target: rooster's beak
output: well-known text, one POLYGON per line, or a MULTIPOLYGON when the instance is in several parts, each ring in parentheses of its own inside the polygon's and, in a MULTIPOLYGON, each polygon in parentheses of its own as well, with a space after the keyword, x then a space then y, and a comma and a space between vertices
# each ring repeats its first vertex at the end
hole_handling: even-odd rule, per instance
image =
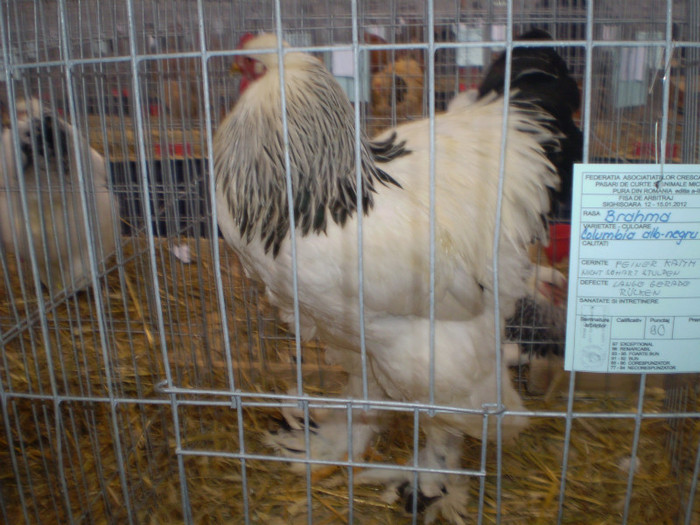
POLYGON ((236 61, 231 66, 229 72, 232 75, 237 75, 242 74, 242 70, 236 61))

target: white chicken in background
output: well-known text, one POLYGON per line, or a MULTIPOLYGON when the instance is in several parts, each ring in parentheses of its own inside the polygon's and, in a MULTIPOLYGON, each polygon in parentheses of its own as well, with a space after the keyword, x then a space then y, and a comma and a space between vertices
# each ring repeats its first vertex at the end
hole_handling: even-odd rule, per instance
MULTIPOLYGON (((360 145, 362 188, 356 184, 354 111, 343 90, 320 61, 308 54, 290 51, 284 55, 286 102, 295 232, 300 324, 303 339, 316 335, 325 343, 327 360, 343 365, 350 375, 344 396, 362 399, 360 320, 364 320, 369 399, 426 403, 430 400, 430 241, 429 120, 406 123, 370 142, 363 134, 360 145), (363 291, 364 311, 359 307, 357 191, 362 202, 363 291)), ((499 247, 499 315, 495 314, 493 243, 499 183, 499 160, 504 112, 503 100, 494 96, 463 104, 435 118, 434 395, 436 405, 473 409, 475 413, 420 412, 420 425, 427 439, 417 461, 421 469, 459 469, 463 434, 482 438, 483 418, 481 411, 497 402, 496 334, 527 290, 534 270, 527 251, 533 240, 546 238, 545 217, 549 211, 548 191, 558 188, 558 177, 544 150, 560 140, 549 116, 530 103, 509 108, 499 247)), ((287 193, 278 56, 261 50, 278 50, 275 35, 265 34, 245 42, 244 48, 267 72, 251 84, 218 129, 214 141, 214 169, 219 227, 247 270, 260 278, 285 320, 294 321, 292 247, 287 193)), ((336 461, 350 457, 358 460, 387 417, 379 410, 353 412, 351 451, 345 410, 330 410, 309 429, 310 459, 336 461)), ((440 514, 455 524, 466 519, 467 486, 462 476, 419 472, 418 509, 427 505, 426 521, 440 514)), ((303 469, 306 453, 304 425, 287 412, 290 428, 268 435, 268 441, 281 455, 301 461, 292 464, 303 469)), ((383 470, 376 476, 401 489, 407 509, 412 509, 411 473, 383 470)), ((522 401, 502 366, 502 403, 508 411, 523 411, 522 401)), ((504 439, 514 438, 527 423, 527 417, 508 413, 501 418, 504 439)), ((490 416, 489 437, 494 437, 496 416, 490 416)))
POLYGON ((63 291, 67 293, 83 290, 91 283, 88 242, 93 246, 98 265, 115 252, 119 224, 117 199, 110 190, 107 179, 107 168, 104 158, 81 137, 80 148, 85 155, 82 165, 87 192, 87 215, 83 210, 79 186, 77 166, 73 146, 73 130, 71 124, 45 111, 37 100, 32 99, 29 105, 21 101, 17 103, 17 129, 5 128, 2 133, 2 150, 0 154, 0 231, 3 248, 8 252, 15 253, 27 268, 30 260, 30 243, 34 249, 41 281, 54 296, 63 291), (25 185, 28 217, 23 214, 19 182, 21 175, 25 185), (19 134, 20 164, 16 162, 13 136, 19 134), (85 230, 86 214, 92 227, 93 238, 88 240, 85 230), (28 238, 26 227, 28 222, 31 232, 28 238))

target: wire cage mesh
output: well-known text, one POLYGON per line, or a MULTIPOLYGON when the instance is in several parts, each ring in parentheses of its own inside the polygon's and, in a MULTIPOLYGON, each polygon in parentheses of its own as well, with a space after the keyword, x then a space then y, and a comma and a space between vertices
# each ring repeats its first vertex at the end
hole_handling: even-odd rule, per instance
MULTIPOLYGON (((513 38, 535 26, 550 33, 583 93, 578 121, 584 133, 584 162, 698 162, 698 70, 700 10, 694 1, 477 0, 332 2, 328 0, 115 2, 13 0, 1 3, 3 114, 0 199, 12 212, 0 218, 13 231, 0 254, 0 409, 0 515, 4 523, 411 523, 423 519, 417 503, 387 503, 380 488, 353 484, 354 475, 369 465, 417 470, 412 462, 424 440, 417 415, 431 409, 426 403, 392 401, 372 404, 390 423, 359 463, 350 458, 325 463, 301 458, 302 473, 288 471, 288 461, 265 445, 263 435, 282 426, 280 407, 298 411, 308 440, 317 414, 335 410, 357 423, 370 400, 344 397, 345 370, 324 358, 324 341, 301 342, 270 302, 261 283, 251 277, 221 239, 213 218, 212 135, 241 95, 241 77, 231 73, 243 35, 280 29, 289 44, 315 53, 342 82, 368 135, 442 112, 456 93, 478 87, 488 66, 513 38), (79 244, 49 281, 52 237, 69 230, 79 244), (38 115, 34 99, 58 126, 40 122, 27 132, 33 146, 23 146, 23 121, 38 115), (47 151, 62 143, 63 177, 51 180, 47 151), (102 185, 90 151, 103 157, 108 172, 102 185), (21 247, 23 234, 41 238, 34 248, 21 247), (29 183, 29 156, 37 167, 29 183), (112 250, 105 249, 111 232, 116 240, 112 250), (80 275, 74 260, 87 266, 80 275)), ((461 473, 471 495, 465 514, 474 523, 699 523, 697 484, 700 463, 697 376, 568 376, 559 358, 522 358, 509 377, 523 395, 530 425, 513 446, 468 438, 462 445, 461 473)), ((552 331, 522 309, 507 329, 509 340, 525 350, 542 344, 562 353, 564 329, 552 331)), ((533 248, 533 259, 566 272, 568 262, 533 248)), ((565 252, 568 240, 553 247, 565 252)))

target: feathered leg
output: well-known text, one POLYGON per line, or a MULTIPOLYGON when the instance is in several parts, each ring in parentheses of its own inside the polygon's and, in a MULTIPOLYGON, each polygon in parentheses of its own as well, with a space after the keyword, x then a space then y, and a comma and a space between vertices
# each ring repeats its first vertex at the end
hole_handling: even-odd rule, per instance
POLYGON ((426 436, 425 447, 418 453, 418 488, 414 487, 414 473, 406 470, 399 471, 384 469, 371 469, 358 473, 355 478, 356 483, 387 483, 387 489, 383 499, 389 503, 400 502, 407 513, 412 514, 415 506, 416 513, 424 513, 426 523, 431 523, 441 516, 452 524, 459 525, 466 523, 468 495, 468 477, 458 474, 448 474, 440 471, 449 470, 459 470, 463 436, 449 431, 441 424, 428 416, 422 418, 426 436))
MULTIPOLYGON (((292 463, 293 470, 302 470, 304 466, 304 459, 327 461, 344 461, 350 458, 359 460, 368 448, 371 440, 382 428, 382 419, 379 411, 355 409, 352 413, 351 435, 348 431, 348 410, 342 407, 310 410, 309 417, 308 457, 303 409, 287 407, 281 411, 288 427, 266 434, 265 442, 280 455, 301 461, 292 463)), ((358 398, 362 396, 362 377, 352 371, 358 371, 355 361, 359 362, 359 354, 350 352, 329 350, 336 362, 340 362, 350 373, 348 383, 343 394, 343 398, 358 398)), ((384 397, 380 388, 368 370, 369 399, 379 399, 384 397)), ((325 465, 312 464, 312 469, 319 469, 325 465)))
MULTIPOLYGON (((404 499, 406 511, 412 511, 414 503, 414 497, 417 498, 416 505, 425 507, 425 523, 432 523, 440 515, 453 524, 462 525, 466 519, 468 495, 468 479, 464 475, 425 471, 418 474, 419 485, 416 493, 411 485, 405 485, 400 496, 404 499)), ((462 436, 451 433, 446 430, 438 423, 431 421, 426 427, 426 443, 419 455, 419 467, 431 469, 446 469, 455 470, 460 468, 460 460, 462 449, 462 436)))

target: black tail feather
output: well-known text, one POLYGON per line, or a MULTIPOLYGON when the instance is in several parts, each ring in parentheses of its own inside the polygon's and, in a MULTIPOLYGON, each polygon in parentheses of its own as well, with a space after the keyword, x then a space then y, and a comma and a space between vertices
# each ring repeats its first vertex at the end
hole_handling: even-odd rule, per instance
MULTIPOLYGON (((512 54, 510 87, 513 91, 513 103, 534 104, 553 116, 553 124, 563 137, 557 147, 549 147, 546 152, 549 159, 554 165, 561 178, 561 188, 553 197, 553 215, 563 218, 570 218, 573 164, 581 161, 583 150, 583 134, 573 120, 573 116, 580 106, 581 93, 575 80, 571 77, 566 63, 553 47, 514 47, 512 54)), ((504 51, 491 65, 479 89, 479 98, 493 91, 499 94, 503 93, 504 87, 506 55, 504 51)), ((551 36, 543 30, 534 29, 519 37, 518 40, 551 40, 551 36)))
POLYGON ((551 305, 546 305, 539 303, 531 297, 526 297, 518 301, 515 313, 506 322, 506 336, 509 341, 518 342, 523 353, 540 357, 555 356, 563 356, 564 350, 566 323, 566 309, 551 305))
POLYGON ((381 163, 389 162, 399 157, 409 154, 411 152, 405 146, 405 140, 397 144, 396 139, 397 135, 394 131, 385 141, 375 141, 369 142, 369 149, 375 161, 381 163))

